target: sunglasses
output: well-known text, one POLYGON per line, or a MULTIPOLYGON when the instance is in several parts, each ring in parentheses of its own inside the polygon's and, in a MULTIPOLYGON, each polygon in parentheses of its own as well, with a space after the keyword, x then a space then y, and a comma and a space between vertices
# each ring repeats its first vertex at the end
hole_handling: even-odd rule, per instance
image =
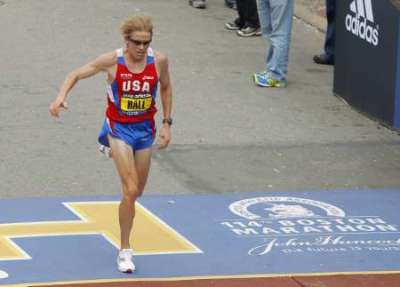
POLYGON ((127 40, 137 46, 143 45, 144 46, 148 46, 151 42, 153 40, 143 41, 133 39, 129 38, 127 40))

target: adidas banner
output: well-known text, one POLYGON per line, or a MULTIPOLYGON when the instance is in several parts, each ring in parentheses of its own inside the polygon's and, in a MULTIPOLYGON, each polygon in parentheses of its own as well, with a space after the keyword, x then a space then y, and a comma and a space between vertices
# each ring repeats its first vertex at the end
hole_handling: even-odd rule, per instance
POLYGON ((341 0, 336 2, 336 38, 334 84, 334 93, 343 98, 351 105, 370 116, 395 129, 400 129, 400 10, 389 0, 341 0))

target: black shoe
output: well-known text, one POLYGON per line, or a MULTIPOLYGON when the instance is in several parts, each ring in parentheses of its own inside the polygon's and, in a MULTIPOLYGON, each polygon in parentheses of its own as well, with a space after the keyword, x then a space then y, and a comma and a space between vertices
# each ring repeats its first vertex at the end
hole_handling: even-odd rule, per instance
POLYGON ((260 28, 252 27, 246 27, 237 31, 237 35, 242 37, 246 37, 259 36, 261 35, 261 30, 260 28))
POLYGON ((326 65, 334 65, 334 59, 331 57, 326 56, 328 55, 322 54, 320 55, 316 55, 313 57, 313 61, 317 64, 326 65))
POLYGON ((206 8, 206 0, 189 0, 189 5, 190 5, 195 8, 204 9, 206 8))
POLYGON ((236 0, 225 0, 225 4, 228 8, 235 9, 236 9, 236 0))
POLYGON ((240 26, 237 25, 235 21, 231 22, 225 23, 225 28, 229 30, 240 30, 240 26))

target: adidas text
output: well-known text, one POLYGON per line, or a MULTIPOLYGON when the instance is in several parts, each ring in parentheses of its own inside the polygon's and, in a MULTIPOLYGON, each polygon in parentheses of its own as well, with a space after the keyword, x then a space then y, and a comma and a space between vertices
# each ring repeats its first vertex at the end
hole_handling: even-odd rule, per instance
POLYGON ((373 9, 371 0, 353 0, 350 4, 350 13, 347 14, 345 20, 345 24, 347 31, 375 46, 377 46, 379 42, 379 36, 378 25, 375 24, 373 9))
POLYGON ((350 32, 371 44, 375 45, 376 47, 379 43, 379 30, 368 24, 367 19, 360 19, 360 17, 355 17, 349 14, 347 14, 346 19, 346 29, 350 32))

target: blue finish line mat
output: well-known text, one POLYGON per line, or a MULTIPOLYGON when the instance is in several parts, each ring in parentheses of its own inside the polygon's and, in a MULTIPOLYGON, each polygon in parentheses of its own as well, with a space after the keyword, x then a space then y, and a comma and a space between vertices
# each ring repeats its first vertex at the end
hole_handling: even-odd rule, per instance
POLYGON ((133 274, 122 274, 117 271, 115 260, 118 252, 119 233, 118 226, 118 196, 25 199, 0 201, 0 285, 21 286, 36 286, 47 284, 82 282, 119 282, 124 279, 191 278, 225 278, 241 276, 279 276, 284 275, 396 273, 400 271, 400 190, 365 190, 361 191, 339 190, 296 192, 259 192, 216 195, 178 196, 144 196, 138 202, 132 243, 135 254, 134 258, 137 269, 133 274))

